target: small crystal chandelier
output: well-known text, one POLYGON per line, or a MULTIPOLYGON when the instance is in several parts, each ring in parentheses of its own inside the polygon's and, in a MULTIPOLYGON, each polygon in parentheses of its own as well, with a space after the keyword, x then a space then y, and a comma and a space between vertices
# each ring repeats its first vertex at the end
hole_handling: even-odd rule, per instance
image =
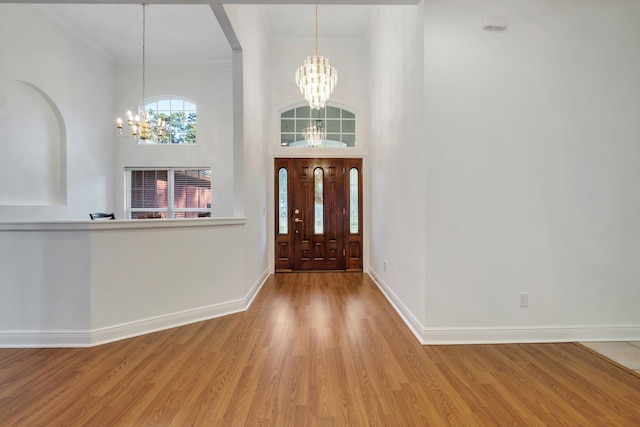
POLYGON ((325 104, 332 92, 337 82, 337 72, 334 68, 330 66, 328 59, 322 56, 318 57, 318 6, 316 3, 315 14, 315 24, 316 28, 315 37, 316 42, 315 47, 315 55, 306 59, 303 64, 296 72, 296 83, 312 109, 319 109, 324 108, 325 104))
POLYGON ((321 147, 326 139, 326 132, 323 127, 321 121, 317 121, 313 123, 310 122, 309 126, 303 130, 303 137, 304 137, 308 147, 321 147))
POLYGON ((124 135, 122 131, 123 126, 123 122, 121 118, 117 118, 116 123, 119 132, 121 136, 134 138, 139 141, 146 142, 154 136, 160 137, 163 135, 166 125, 165 121, 158 117, 155 127, 157 135, 153 135, 153 130, 148 112, 144 109, 145 97, 145 87, 146 83, 145 79, 146 63, 145 65, 146 53, 146 4, 142 3, 142 8, 142 95, 142 104, 140 109, 140 114, 134 116, 131 111, 127 111, 127 123, 130 129, 130 135, 124 135))

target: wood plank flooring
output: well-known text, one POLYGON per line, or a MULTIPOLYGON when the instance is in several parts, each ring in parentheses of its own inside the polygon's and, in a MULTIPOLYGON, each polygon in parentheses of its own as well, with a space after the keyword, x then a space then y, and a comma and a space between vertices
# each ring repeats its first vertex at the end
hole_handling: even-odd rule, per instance
POLYGON ((420 346, 369 277, 361 273, 293 273, 271 276, 247 312, 86 349, 0 349, 0 426, 436 426, 561 426, 640 425, 640 377, 575 344, 557 344, 420 346))

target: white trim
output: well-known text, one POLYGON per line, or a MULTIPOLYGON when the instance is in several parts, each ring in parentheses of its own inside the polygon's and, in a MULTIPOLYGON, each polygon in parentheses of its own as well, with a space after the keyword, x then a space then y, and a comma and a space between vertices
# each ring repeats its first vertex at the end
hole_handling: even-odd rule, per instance
POLYGON ((136 229, 169 228, 207 227, 245 225, 247 218, 240 217, 235 218, 207 218, 177 219, 173 218, 167 219, 105 220, 61 221, 39 222, 35 221, 15 222, 0 222, 0 232, 23 231, 85 231, 89 230, 96 231, 120 229, 125 229, 129 230, 136 229))
POLYGON ((241 312, 245 310, 245 298, 222 303, 182 311, 158 316, 103 328, 96 329, 91 332, 91 345, 94 346, 129 338, 185 325, 241 312))
POLYGON ((249 308, 253 302, 258 293, 266 282, 269 277, 271 273, 268 267, 260 276, 258 279, 250 289, 245 297, 245 310, 249 308))
POLYGON ((376 272, 369 266, 366 270, 374 282, 408 327, 421 344, 425 344, 423 336, 424 327, 407 307, 402 302, 386 283, 382 280, 376 272))
POLYGON ((52 348, 75 347, 91 347, 146 334, 225 316, 247 310, 270 275, 269 269, 266 269, 252 286, 244 298, 144 319, 92 330, 17 331, 0 331, 0 348, 52 348))
POLYGON ((75 347, 89 347, 91 342, 91 332, 79 330, 59 330, 47 331, 29 330, 27 331, 0 331, 0 348, 52 348, 75 347))
POLYGON ((389 285, 384 282, 370 266, 368 272, 372 279, 421 344, 426 345, 479 344, 528 343, 573 342, 606 341, 640 341, 640 325, 586 325, 568 326, 564 325, 525 327, 463 327, 425 328, 395 294, 389 285))
MULTIPOLYGON (((640 325, 580 326, 550 326, 530 328, 520 327, 485 328, 481 327, 457 328, 424 328, 411 312, 400 300, 386 283, 369 266, 368 274, 422 345, 475 344, 570 342, 609 341, 640 341, 640 325)), ((90 347, 224 316, 247 310, 270 276, 270 269, 267 268, 248 291, 244 298, 125 323, 93 330, 13 331, 0 331, 0 348, 43 348, 90 347)))
POLYGON ((525 327, 479 328, 426 328, 423 332, 423 344, 434 345, 459 344, 538 343, 565 342, 610 341, 640 341, 640 325, 612 325, 610 326, 559 326, 525 327))

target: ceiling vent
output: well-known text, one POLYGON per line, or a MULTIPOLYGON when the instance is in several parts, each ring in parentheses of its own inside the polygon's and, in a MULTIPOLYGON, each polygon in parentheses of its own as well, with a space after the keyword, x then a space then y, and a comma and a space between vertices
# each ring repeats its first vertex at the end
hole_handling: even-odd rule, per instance
POLYGON ((507 23, 506 17, 490 15, 491 16, 485 16, 483 20, 483 30, 496 31, 502 31, 506 29, 507 23))

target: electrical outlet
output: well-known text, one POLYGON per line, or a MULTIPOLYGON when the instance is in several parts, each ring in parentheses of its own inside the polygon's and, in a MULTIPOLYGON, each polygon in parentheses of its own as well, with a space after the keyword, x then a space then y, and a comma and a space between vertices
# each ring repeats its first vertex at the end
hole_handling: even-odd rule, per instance
POLYGON ((387 267, 386 261, 384 262, 383 263, 383 270, 386 271, 387 267))
POLYGON ((528 298, 528 293, 520 293, 520 307, 528 307, 529 303, 528 298))

